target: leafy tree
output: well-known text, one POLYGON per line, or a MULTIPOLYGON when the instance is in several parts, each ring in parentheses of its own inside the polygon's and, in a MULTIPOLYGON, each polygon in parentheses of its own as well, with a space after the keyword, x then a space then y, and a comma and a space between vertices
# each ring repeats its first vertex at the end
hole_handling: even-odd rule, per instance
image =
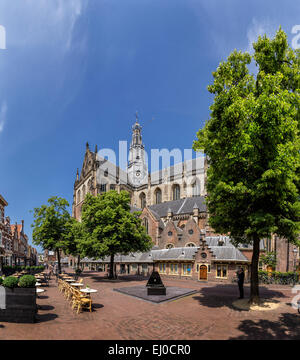
POLYGON ((268 252, 263 255, 260 256, 260 261, 262 265, 270 266, 274 269, 276 265, 277 262, 276 257, 276 253, 274 252, 268 252))
POLYGON ((270 238, 273 233, 296 244, 299 233, 299 218, 300 214, 299 193, 299 124, 300 52, 290 49, 285 32, 280 27, 273 40, 265 36, 261 37, 253 44, 254 56, 234 50, 225 62, 221 63, 213 74, 214 82, 207 88, 214 96, 214 101, 211 107, 211 115, 204 128, 197 133, 197 139, 192 146, 196 150, 204 150, 208 157, 207 200, 211 226, 219 233, 229 233, 235 243, 248 243, 253 245, 253 252, 251 268, 251 289, 250 302, 254 303, 259 302, 258 269, 260 238, 270 238), (248 66, 254 58, 258 70, 257 75, 249 73, 248 66))
POLYGON ((142 225, 137 213, 130 213, 130 199, 128 191, 119 192, 112 190, 106 193, 94 197, 88 193, 86 197, 82 209, 82 222, 86 232, 89 234, 85 239, 84 243, 85 255, 94 258, 102 258, 105 256, 110 256, 110 270, 109 277, 114 278, 114 256, 119 253, 124 254, 137 251, 148 251, 153 245, 151 239, 146 233, 145 229, 142 225))
POLYGON ((71 217, 67 223, 66 226, 67 226, 67 230, 64 238, 65 240, 65 250, 68 255, 77 256, 77 269, 79 269, 80 265, 80 260, 81 256, 83 253, 84 240, 87 235, 84 228, 83 224, 71 217))
POLYGON ((68 230, 67 224, 70 220, 70 215, 67 209, 69 203, 65 199, 57 197, 52 197, 48 199, 48 205, 43 205, 39 208, 34 208, 34 222, 31 226, 33 227, 33 243, 37 245, 41 245, 44 249, 56 252, 57 256, 59 273, 61 272, 60 255, 60 250, 63 250, 66 246, 65 236, 68 230))

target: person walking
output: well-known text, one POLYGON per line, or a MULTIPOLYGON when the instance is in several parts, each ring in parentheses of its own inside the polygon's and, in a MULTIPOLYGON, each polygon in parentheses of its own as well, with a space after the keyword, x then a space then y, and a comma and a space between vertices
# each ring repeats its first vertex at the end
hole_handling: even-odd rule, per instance
POLYGON ((237 272, 238 284, 240 295, 239 299, 243 299, 244 297, 244 287, 243 289, 244 283, 244 276, 245 278, 244 270, 241 266, 237 272))

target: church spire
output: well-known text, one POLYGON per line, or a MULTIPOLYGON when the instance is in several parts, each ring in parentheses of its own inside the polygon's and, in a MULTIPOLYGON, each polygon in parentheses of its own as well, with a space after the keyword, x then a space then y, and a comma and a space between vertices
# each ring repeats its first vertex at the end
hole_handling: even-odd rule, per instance
POLYGON ((142 141, 142 139, 141 132, 142 128, 138 121, 139 120, 138 116, 138 112, 136 111, 135 117, 136 115, 136 121, 132 128, 132 132, 133 132, 132 136, 131 147, 139 147, 144 148, 142 141))

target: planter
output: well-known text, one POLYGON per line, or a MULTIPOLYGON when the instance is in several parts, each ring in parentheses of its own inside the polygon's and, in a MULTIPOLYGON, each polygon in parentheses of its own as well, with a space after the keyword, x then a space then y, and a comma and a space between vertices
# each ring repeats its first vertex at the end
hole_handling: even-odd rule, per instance
POLYGON ((0 321, 6 322, 23 323, 35 323, 36 308, 37 310, 36 301, 36 288, 13 288, 13 289, 0 286, 0 317, 0 321), (5 296, 5 302, 3 301, 4 299, 5 296), (4 302, 5 306, 3 306, 4 302), (3 309, 1 307, 5 308, 3 309))

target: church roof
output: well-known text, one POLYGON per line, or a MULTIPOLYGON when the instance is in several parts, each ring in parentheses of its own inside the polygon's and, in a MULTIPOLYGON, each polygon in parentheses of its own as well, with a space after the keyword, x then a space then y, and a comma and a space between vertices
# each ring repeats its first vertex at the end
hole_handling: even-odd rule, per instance
MULTIPOLYGON (((177 261, 193 261, 197 252, 198 252, 201 247, 173 247, 175 248, 163 249, 158 249, 154 248, 150 251, 144 253, 138 252, 127 255, 116 255, 114 261, 121 263, 153 263, 153 261, 168 261, 172 260, 177 261)), ((210 241, 209 237, 207 237, 206 241, 208 245, 208 249, 211 250, 214 256, 214 260, 223 261, 228 261, 249 262, 249 260, 243 255, 239 249, 235 247, 229 242, 225 241, 225 244, 222 246, 218 246, 214 241, 210 241)), ((99 259, 92 259, 86 258, 82 259, 82 262, 86 262, 109 263, 111 258, 107 256, 103 260, 99 259)))
POLYGON ((186 198, 162 203, 148 206, 149 209, 154 215, 157 219, 164 217, 167 217, 169 211, 172 211, 173 215, 186 214, 193 214, 193 209, 196 204, 201 212, 206 212, 205 197, 203 196, 198 196, 196 197, 190 197, 186 198))

